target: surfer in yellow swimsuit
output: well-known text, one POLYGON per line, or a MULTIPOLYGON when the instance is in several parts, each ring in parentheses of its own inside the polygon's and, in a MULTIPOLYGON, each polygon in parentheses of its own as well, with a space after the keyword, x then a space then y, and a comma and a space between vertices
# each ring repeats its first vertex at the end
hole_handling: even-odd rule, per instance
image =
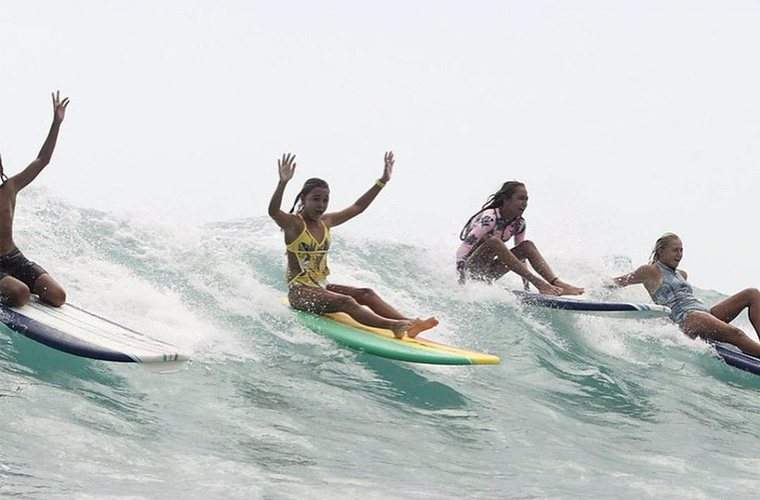
POLYGON ((352 205, 340 211, 325 213, 329 202, 329 186, 324 180, 316 178, 307 179, 288 214, 281 209, 283 193, 287 183, 292 179, 296 167, 295 155, 285 154, 278 160, 279 182, 270 202, 268 213, 284 231, 287 259, 288 298, 293 307, 318 314, 330 312, 345 312, 357 321, 368 326, 390 329, 398 339, 405 335, 412 338, 421 332, 437 325, 438 321, 433 316, 424 320, 406 317, 384 301, 372 289, 333 284, 327 284, 328 269, 326 256, 330 246, 330 229, 355 217, 366 209, 390 179, 394 164, 393 152, 387 152, 385 156, 384 172, 380 179, 352 205))

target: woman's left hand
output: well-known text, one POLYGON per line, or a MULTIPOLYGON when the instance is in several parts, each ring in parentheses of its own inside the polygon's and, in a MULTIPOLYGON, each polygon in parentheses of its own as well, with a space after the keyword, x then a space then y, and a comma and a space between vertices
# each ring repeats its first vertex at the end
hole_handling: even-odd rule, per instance
POLYGON ((385 152, 384 161, 384 169, 382 177, 380 179, 383 183, 387 183, 391 178, 395 161, 394 159, 394 155, 392 151, 385 152))
POLYGON ((62 122, 65 116, 66 109, 69 103, 69 98, 65 98, 61 101, 60 95, 60 91, 55 91, 57 92, 51 94, 52 98, 53 108, 53 119, 58 122, 62 122))

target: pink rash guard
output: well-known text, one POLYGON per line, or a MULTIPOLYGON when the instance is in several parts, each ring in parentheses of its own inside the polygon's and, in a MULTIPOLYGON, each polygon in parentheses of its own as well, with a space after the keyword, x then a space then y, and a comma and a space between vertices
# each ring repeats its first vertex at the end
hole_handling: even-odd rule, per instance
POLYGON ((468 259, 476 249, 488 239, 494 236, 499 236, 501 240, 506 243, 514 236, 515 247, 525 240, 526 222, 521 216, 509 221, 502 218, 500 210, 497 208, 484 210, 469 224, 464 240, 456 252, 456 263, 458 271, 463 272, 468 259))

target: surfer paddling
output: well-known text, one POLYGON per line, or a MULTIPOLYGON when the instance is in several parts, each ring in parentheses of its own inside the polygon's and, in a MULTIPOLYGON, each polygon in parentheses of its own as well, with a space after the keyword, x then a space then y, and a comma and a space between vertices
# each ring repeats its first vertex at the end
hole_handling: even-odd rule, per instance
POLYGON ((666 233, 657 240, 651 255, 650 263, 641 266, 631 273, 614 278, 611 287, 623 287, 636 284, 643 284, 653 301, 657 304, 667 306, 671 309, 670 318, 689 336, 728 343, 755 357, 760 357, 760 343, 747 335, 740 329, 730 324, 744 309, 748 309, 748 315, 756 334, 760 335, 760 292, 755 288, 746 289, 725 299, 708 309, 701 300, 695 297, 691 286, 687 281, 687 273, 677 268, 683 256, 683 244, 679 237, 672 233, 666 233))
POLYGON ((315 313, 344 312, 362 324, 391 330, 398 339, 406 336, 414 338, 421 332, 437 325, 438 321, 433 317, 423 319, 407 317, 385 302, 371 289, 326 283, 328 274, 327 255, 330 245, 330 230, 362 213, 371 203, 390 180, 394 164, 393 152, 386 152, 383 174, 366 193, 350 206, 340 211, 325 213, 329 202, 330 191, 327 183, 323 179, 313 178, 307 180, 298 194, 289 213, 280 210, 285 187, 292 178, 296 167, 295 155, 285 153, 278 162, 279 181, 270 202, 268 213, 284 231, 287 259, 288 299, 294 308, 315 313))
POLYGON ((460 232, 461 244, 456 254, 456 262, 460 285, 464 283, 467 277, 491 283, 512 270, 522 277, 525 282, 533 284, 540 293, 548 295, 581 295, 585 290, 563 281, 554 273, 533 242, 525 239, 526 233, 526 223, 522 216, 528 204, 528 193, 524 184, 517 181, 508 181, 495 193, 491 195, 479 211, 473 214, 460 232), (514 237, 515 246, 509 250, 505 244, 514 237), (526 258, 538 275, 531 271, 524 263, 526 258))
POLYGON ((27 259, 19 250, 13 240, 13 221, 17 194, 37 177, 46 165, 50 162, 56 143, 60 127, 69 103, 69 98, 60 99, 60 94, 57 90, 52 96, 53 118, 49 133, 37 157, 21 172, 9 178, 4 173, 2 162, 0 158, 0 294, 4 302, 13 306, 21 306, 27 303, 31 293, 38 295, 40 299, 49 304, 58 307, 64 304, 66 299, 65 291, 41 266, 27 259))

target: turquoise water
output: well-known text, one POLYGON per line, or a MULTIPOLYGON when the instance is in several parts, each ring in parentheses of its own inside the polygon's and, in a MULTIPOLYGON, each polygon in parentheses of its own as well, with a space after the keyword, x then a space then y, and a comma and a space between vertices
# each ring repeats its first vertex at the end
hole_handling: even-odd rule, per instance
MULTIPOLYGON (((384 241, 365 241, 336 235, 332 265, 334 281, 371 286, 405 312, 437 315, 442 323, 429 338, 501 355, 501 366, 441 367, 404 364, 345 350, 301 327, 279 300, 284 295, 281 234, 266 218, 255 218, 196 227, 168 227, 69 206, 40 191, 32 191, 19 201, 16 242, 67 286, 70 301, 180 345, 192 353, 192 361, 172 373, 82 359, 58 352, 3 329, 0 336, 0 496, 28 498, 378 498, 755 498, 760 485, 759 377, 726 366, 701 343, 688 340, 667 322, 587 318, 520 307, 501 287, 456 287, 450 261, 453 249, 430 249, 384 241)), ((610 270, 601 263, 558 260, 562 275, 582 284, 598 284, 610 270)), ((620 298, 643 299, 642 291, 628 290, 620 298)), ((710 303, 722 294, 699 292, 710 303)))

